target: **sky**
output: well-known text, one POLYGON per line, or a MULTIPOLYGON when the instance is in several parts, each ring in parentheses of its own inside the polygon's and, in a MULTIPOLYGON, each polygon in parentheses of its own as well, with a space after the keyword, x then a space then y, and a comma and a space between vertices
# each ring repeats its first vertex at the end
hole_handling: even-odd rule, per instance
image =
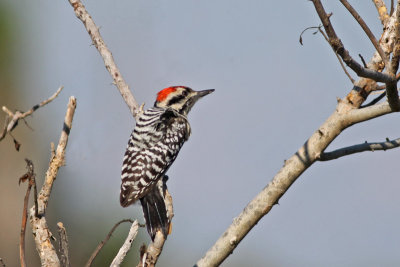
MULTIPOLYGON (((303 47, 299 42, 299 35, 307 27, 320 25, 320 21, 310 1, 205 1, 115 1, 87 0, 84 4, 96 23, 120 70, 138 102, 151 107, 159 90, 172 85, 185 85, 197 90, 214 88, 215 92, 199 101, 188 115, 193 133, 169 171, 168 187, 174 201, 173 230, 166 243, 158 266, 191 266, 201 258, 254 196, 266 186, 283 165, 335 109, 337 97, 345 97, 352 85, 341 68, 332 50, 321 35, 308 31, 303 36, 303 47)), ((32 131, 21 122, 12 135, 22 144, 20 152, 15 151, 10 136, 0 142, 0 256, 9 267, 17 265, 21 213, 26 185, 17 186, 18 178, 25 173, 25 157, 34 162, 38 185, 42 184, 50 156, 50 142, 58 142, 69 96, 77 97, 77 106, 66 154, 66 166, 61 168, 53 189, 47 216, 52 231, 56 236, 56 223, 62 221, 68 232, 73 266, 82 266, 95 248, 115 223, 126 217, 144 221, 139 204, 123 209, 119 203, 120 175, 123 155, 135 122, 114 85, 83 25, 76 17, 68 1, 22 1, 0 0, 0 8, 8 15, 5 21, 9 55, 6 66, 8 85, 0 89, 0 105, 11 109, 26 110, 51 95, 63 84, 64 88, 59 97, 27 119, 32 131)), ((315 163, 293 184, 280 201, 248 234, 222 266, 400 266, 400 238, 399 149, 357 154, 332 161, 315 163)), ((398 114, 392 114, 348 128, 328 147, 327 151, 355 144, 398 138, 400 119, 398 114)), ((323 1, 326 11, 333 13, 331 20, 338 35, 356 61, 359 53, 367 60, 373 56, 373 47, 359 26, 338 1, 323 1)), ((94 266, 108 266, 128 232, 129 226, 125 225, 118 230, 101 252, 94 266)), ((380 38, 381 26, 372 1, 351 1, 376 36, 380 38)), ((142 228, 124 266, 136 264, 139 246, 149 240, 146 230, 142 228)), ((30 266, 40 266, 29 229, 27 233, 27 261, 30 266)), ((4 114, 0 114, 0 123, 4 122, 4 114)))

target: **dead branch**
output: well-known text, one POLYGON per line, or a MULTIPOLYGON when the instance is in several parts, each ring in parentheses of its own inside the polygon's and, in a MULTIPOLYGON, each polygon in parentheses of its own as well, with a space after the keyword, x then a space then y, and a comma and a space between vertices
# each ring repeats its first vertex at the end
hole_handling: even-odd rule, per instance
POLYGON ((28 180, 28 186, 26 194, 24 199, 24 203, 22 219, 20 237, 20 259, 21 267, 25 267, 26 266, 25 255, 25 239, 26 225, 28 214, 27 208, 28 206, 29 197, 31 189, 32 186, 35 185, 35 176, 33 163, 29 159, 25 159, 27 166, 28 171, 19 179, 19 184, 28 180))
POLYGON ((384 142, 376 142, 370 143, 366 142, 364 143, 338 149, 330 152, 323 152, 318 160, 321 161, 327 161, 336 159, 345 156, 357 153, 359 153, 367 151, 372 151, 372 152, 380 150, 386 151, 387 150, 399 147, 400 145, 400 138, 392 140, 388 140, 384 142))
MULTIPOLYGON (((322 4, 320 0, 312 0, 316 10, 322 22, 329 39, 331 45, 334 50, 341 56, 343 60, 352 70, 356 72, 359 77, 369 78, 377 82, 382 82, 386 83, 386 87, 388 100, 391 108, 395 111, 400 111, 400 101, 398 97, 397 84, 394 70, 398 71, 397 70, 398 64, 396 66, 395 62, 398 62, 398 58, 394 60, 389 64, 388 68, 387 73, 384 73, 367 68, 363 67, 352 58, 349 53, 344 47, 341 41, 337 36, 330 22, 328 14, 326 13, 322 4)), ((399 34, 399 24, 398 17, 396 17, 400 11, 400 10, 396 5, 396 10, 393 17, 396 21, 394 24, 395 39, 399 34)), ((389 52, 386 50, 387 54, 389 52)), ((398 53, 400 54, 400 50, 398 53)))
POLYGON ((388 65, 389 60, 388 60, 387 56, 382 49, 374 35, 360 15, 358 13, 351 5, 347 0, 340 0, 340 1, 355 19, 359 24, 366 34, 383 60, 385 66, 389 66, 388 65))
POLYGON ((65 151, 67 144, 70 131, 72 126, 72 122, 76 106, 76 99, 72 95, 69 100, 61 134, 57 148, 50 161, 49 167, 47 171, 44 183, 40 191, 38 199, 38 214, 35 214, 35 207, 30 208, 30 221, 37 251, 41 260, 41 266, 46 267, 60 267, 60 262, 55 249, 51 241, 53 238, 46 221, 45 214, 52 187, 57 175, 59 168, 64 165, 65 157, 65 151))
POLYGON ((68 239, 67 235, 66 230, 62 222, 58 222, 57 224, 59 236, 59 249, 61 265, 63 267, 70 267, 69 254, 69 250, 68 239))
POLYGON ((138 224, 137 220, 136 220, 133 222, 128 235, 123 245, 120 249, 118 253, 112 262, 110 266, 111 267, 116 267, 120 266, 120 265, 124 259, 127 253, 130 249, 134 240, 136 237, 138 230, 139 225, 138 224))
MULTIPOLYGON (((34 106, 29 110, 25 112, 16 111, 15 113, 11 112, 6 106, 3 106, 2 109, 6 114, 7 112, 6 122, 4 125, 2 132, 0 136, 0 141, 8 134, 10 134, 14 130, 17 125, 19 120, 31 115, 35 111, 39 108, 42 107, 50 102, 56 98, 59 94, 63 88, 63 86, 61 86, 52 96, 38 104, 34 106)), ((17 141, 13 138, 15 143, 17 141)))
POLYGON ((130 219, 125 219, 116 223, 105 238, 105 239, 101 241, 99 245, 97 246, 95 250, 92 254, 85 266, 85 267, 89 267, 93 264, 92 263, 97 255, 106 243, 110 238, 117 227, 121 224, 125 222, 129 222, 133 223, 134 221, 130 219))
POLYGON ((138 114, 142 111, 136 101, 133 95, 130 90, 128 85, 123 78, 121 73, 116 65, 111 52, 108 48, 103 40, 97 27, 92 18, 80 0, 69 0, 69 2, 73 8, 76 16, 81 20, 91 38, 93 43, 97 49, 103 59, 106 68, 110 74, 113 79, 114 83, 119 91, 124 100, 128 106, 133 116, 136 118, 138 114))
POLYGON ((256 224, 262 217, 266 215, 301 174, 316 161, 319 160, 321 154, 334 139, 344 130, 352 125, 393 112, 387 102, 362 109, 354 109, 347 101, 340 100, 335 111, 290 159, 286 160, 284 165, 269 184, 248 204, 240 215, 236 217, 231 225, 208 251, 204 257, 197 262, 196 266, 217 266, 230 255, 239 243, 256 224))
POLYGON ((325 11, 323 6, 319 0, 312 0, 312 1, 324 27, 326 33, 329 39, 329 42, 332 47, 341 57, 346 64, 348 66, 354 71, 361 77, 373 79, 374 81, 381 82, 389 82, 393 79, 391 77, 383 73, 362 67, 359 63, 352 58, 349 53, 345 48, 343 44, 336 34, 335 31, 330 22, 329 15, 325 11))
MULTIPOLYGON (((364 102, 369 93, 377 86, 374 80, 362 78, 357 82, 349 95, 343 99, 339 99, 336 109, 332 114, 311 136, 305 143, 290 159, 286 160, 284 165, 271 181, 244 209, 217 241, 207 252, 204 257, 199 260, 195 266, 218 266, 230 255, 240 242, 262 217, 266 215, 301 174, 314 163, 320 159, 323 152, 336 137, 347 128, 355 124, 369 120, 395 111, 388 102, 386 102, 359 109, 360 105, 364 102)), ((365 70, 361 65, 355 67, 352 59, 341 43, 329 21, 329 15, 326 14, 321 3, 317 0, 312 0, 322 21, 332 47, 341 57, 346 64, 354 70, 362 77, 367 77, 359 74, 365 70), (364 70, 356 69, 360 67, 364 70)), ((374 56, 368 70, 374 73, 371 77, 375 75, 381 76, 382 67, 375 55, 374 56)), ((387 33, 392 32, 393 20, 388 21, 389 26, 384 32, 387 36, 389 41, 392 42, 395 35, 387 33)), ((388 54, 392 51, 390 46, 386 46, 382 49, 388 54)), ((388 78, 387 82, 392 81, 388 74, 382 74, 388 78)))

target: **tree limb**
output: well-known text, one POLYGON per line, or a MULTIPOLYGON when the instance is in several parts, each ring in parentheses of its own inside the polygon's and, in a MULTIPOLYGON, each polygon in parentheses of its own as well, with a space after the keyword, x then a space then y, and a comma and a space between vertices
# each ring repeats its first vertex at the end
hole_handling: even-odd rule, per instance
POLYGON ((127 253, 130 249, 134 240, 136 237, 138 230, 139 225, 138 224, 137 220, 136 220, 133 222, 128 235, 123 245, 120 249, 118 253, 112 262, 110 266, 111 267, 116 267, 120 266, 120 265, 124 259, 127 253))
POLYGON ((357 153, 368 151, 372 151, 372 152, 380 150, 384 150, 385 151, 391 149, 396 148, 400 146, 400 138, 392 140, 388 140, 384 142, 376 142, 370 143, 366 142, 364 143, 338 149, 330 152, 323 152, 318 160, 321 161, 327 161, 336 159, 345 156, 357 153))
POLYGON ((62 131, 56 151, 54 152, 50 161, 49 167, 46 173, 46 177, 38 198, 38 214, 35 214, 35 205, 30 210, 30 221, 36 246, 41 262, 42 267, 58 267, 61 265, 55 249, 51 241, 53 237, 46 222, 45 213, 51 192, 52 187, 57 175, 60 166, 64 165, 65 151, 67 144, 69 135, 72 125, 72 121, 76 107, 76 100, 74 96, 70 97, 65 117, 62 131))
POLYGON ((339 101, 335 111, 290 159, 286 160, 284 165, 267 186, 248 204, 240 215, 233 220, 233 222, 223 234, 208 251, 203 258, 198 261, 196 266, 218 266, 229 256, 239 243, 256 224, 262 217, 266 215, 301 174, 312 165, 315 161, 319 160, 320 156, 327 147, 343 130, 352 125, 386 114, 393 112, 387 102, 363 109, 354 109, 350 104, 345 101, 339 101))
MULTIPOLYGON (((248 204, 240 215, 235 218, 233 222, 217 241, 197 263, 196 266, 217 266, 223 262, 233 251, 239 243, 256 224, 262 217, 266 215, 301 174, 307 169, 316 161, 320 159, 323 152, 334 139, 344 130, 352 125, 378 117, 390 113, 394 111, 387 102, 360 109, 358 108, 366 98, 369 92, 377 86, 368 79, 360 79, 351 93, 344 99, 339 100, 336 109, 332 114, 311 136, 305 143, 290 159, 286 160, 284 165, 267 186, 248 204)), ((319 0, 313 0, 330 40, 330 44, 350 67, 348 55, 340 41, 337 37, 319 0)), ((374 57, 372 66, 377 69, 381 68, 374 57)), ((388 40, 393 41, 393 35, 388 33, 389 29, 383 33, 388 35, 388 40)), ((386 52, 391 50, 390 46, 386 46, 386 52)), ((375 74, 380 72, 372 70, 375 74)))
POLYGON ((97 27, 92 18, 80 0, 69 0, 69 2, 73 8, 76 16, 81 20, 91 38, 93 43, 97 49, 103 59, 106 68, 110 74, 113 79, 114 83, 119 91, 124 100, 128 106, 132 115, 136 118, 139 113, 142 112, 133 95, 130 90, 128 85, 123 78, 121 73, 115 63, 111 52, 108 48, 103 40, 97 27))
POLYGON ((0 135, 0 141, 9 133, 17 126, 19 120, 25 118, 30 115, 39 108, 42 107, 50 102, 56 98, 59 94, 63 88, 63 86, 61 86, 52 96, 38 104, 34 106, 29 110, 25 112, 16 111, 15 113, 11 112, 6 106, 3 106, 2 109, 8 116, 6 119, 6 122, 0 135))

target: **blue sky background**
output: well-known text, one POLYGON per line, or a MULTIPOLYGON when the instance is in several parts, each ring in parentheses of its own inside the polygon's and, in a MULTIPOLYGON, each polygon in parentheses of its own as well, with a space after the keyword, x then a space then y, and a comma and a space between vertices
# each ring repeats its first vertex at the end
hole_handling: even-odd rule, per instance
MULTIPOLYGON (((191 266, 203 255, 247 204, 273 177, 283 164, 336 108, 336 97, 344 97, 352 87, 331 49, 322 36, 306 32, 303 37, 304 47, 299 44, 299 35, 304 28, 321 24, 312 4, 308 1, 188 1, 90 1, 83 2, 92 16, 138 102, 151 106, 158 91, 172 85, 187 85, 197 90, 215 88, 216 92, 197 103, 189 116, 193 133, 169 171, 169 188, 174 200, 173 233, 169 236, 159 262, 159 266, 191 266)), ((68 1, 20 1, 0 0, 0 8, 7 15, 2 22, 6 30, 1 41, 9 46, 2 72, 7 74, 7 83, 0 88, 0 104, 13 109, 26 110, 54 93, 61 84, 65 87, 60 96, 46 107, 38 110, 27 120, 34 132, 21 123, 12 134, 22 143, 21 152, 16 152, 9 136, 0 143, 0 255, 8 266, 17 266, 21 211, 26 185, 18 186, 16 181, 25 171, 24 157, 32 159, 40 186, 48 165, 51 142, 58 141, 69 95, 75 95, 78 103, 66 155, 66 166, 61 169, 54 187, 47 215, 52 231, 56 234, 55 224, 62 220, 68 232, 73 266, 82 266, 113 225, 122 218, 137 218, 143 223, 141 208, 137 205, 125 209, 119 206, 120 171, 124 152, 134 121, 105 68, 82 23, 76 18, 68 1)), ((302 175, 267 216, 262 219, 222 266, 399 266, 400 233, 399 226, 399 149, 385 152, 364 153, 315 164, 302 175)), ((337 33, 354 58, 360 53, 367 60, 372 56, 373 47, 359 26, 338 1, 324 1, 326 12, 333 12, 331 19, 337 33)), ((349 128, 331 144, 328 151, 348 145, 399 137, 399 114, 393 114, 349 128)), ((129 230, 126 224, 119 229, 100 254, 94 266, 108 266, 129 230)), ((380 38, 381 26, 375 8, 371 1, 351 1, 376 35, 380 38)), ((149 240, 146 230, 142 228, 124 266, 135 264, 139 246, 149 240)), ((30 266, 40 265, 29 230, 27 236, 27 261, 30 266)), ((4 114, 0 114, 0 122, 4 122, 4 114)))

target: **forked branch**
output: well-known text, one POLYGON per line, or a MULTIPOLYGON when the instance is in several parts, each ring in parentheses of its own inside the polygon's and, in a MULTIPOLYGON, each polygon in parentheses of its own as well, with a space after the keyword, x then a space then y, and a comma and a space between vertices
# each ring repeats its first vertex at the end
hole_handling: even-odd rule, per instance
POLYGON ((9 135, 12 131, 17 125, 19 121, 19 120, 24 119, 29 116, 33 114, 38 108, 42 107, 50 102, 56 98, 62 90, 64 86, 61 86, 52 96, 38 104, 34 106, 29 110, 25 112, 16 111, 15 114, 11 111, 5 106, 2 107, 2 109, 8 116, 6 120, 6 122, 0 135, 0 142, 8 133, 9 135))
POLYGON ((52 267, 58 267, 61 265, 55 249, 51 241, 53 238, 46 221, 45 214, 54 181, 55 181, 59 168, 65 163, 65 152, 68 141, 68 139, 72 125, 73 118, 76 107, 76 99, 72 96, 69 100, 61 134, 56 151, 53 150, 48 170, 47 169, 45 180, 38 197, 38 215, 35 211, 35 204, 30 210, 30 221, 33 235, 38 253, 41 260, 41 266, 52 267))
MULTIPOLYGON (((318 128, 298 151, 293 156, 286 160, 284 165, 268 185, 250 202, 216 242, 197 263, 195 266, 218 266, 229 256, 240 242, 262 217, 266 215, 302 173, 322 157, 327 155, 323 153, 330 143, 348 127, 387 114, 397 111, 390 103, 385 102, 360 109, 358 108, 366 99, 365 92, 370 93, 376 86, 376 82, 366 79, 360 79, 356 84, 355 88, 352 92, 352 98, 347 97, 339 100, 336 108, 330 117, 318 128), (350 101, 355 98, 357 101, 350 101)), ((330 43, 332 47, 348 66, 354 70, 361 77, 365 77, 385 82, 387 87, 393 80, 393 76, 379 72, 379 64, 373 64, 376 69, 368 69, 360 65, 352 59, 337 36, 321 3, 317 0, 313 0, 313 2, 322 22, 330 43)), ((385 144, 387 148, 390 144, 385 144)), ((396 145, 391 143, 392 147, 396 145)), ((396 101, 400 101, 397 97, 396 101)))

